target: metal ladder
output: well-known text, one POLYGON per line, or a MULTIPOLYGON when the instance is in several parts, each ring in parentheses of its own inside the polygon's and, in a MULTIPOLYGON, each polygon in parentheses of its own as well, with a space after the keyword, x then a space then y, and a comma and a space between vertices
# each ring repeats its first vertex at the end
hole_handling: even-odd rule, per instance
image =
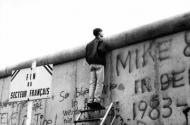
POLYGON ((111 125, 113 125, 115 118, 116 120, 117 112, 117 107, 119 103, 117 100, 116 102, 114 102, 110 103, 109 107, 107 108, 106 112, 103 117, 99 118, 86 119, 82 119, 82 121, 80 118, 83 113, 88 112, 92 112, 97 111, 104 110, 106 109, 101 109, 93 110, 95 109, 85 110, 81 110, 80 113, 74 122, 74 125, 78 124, 76 123, 87 122, 93 122, 100 121, 100 124, 98 125, 103 125, 105 121, 108 116, 109 112, 113 109, 114 109, 114 116, 110 124, 111 125))

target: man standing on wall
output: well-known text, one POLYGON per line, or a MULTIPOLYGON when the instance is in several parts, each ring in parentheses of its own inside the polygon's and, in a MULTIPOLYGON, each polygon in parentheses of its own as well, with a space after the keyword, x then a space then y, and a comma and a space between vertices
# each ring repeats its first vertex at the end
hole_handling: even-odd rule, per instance
POLYGON ((105 57, 107 49, 107 47, 105 43, 103 41, 103 36, 102 29, 98 28, 95 28, 93 31, 93 35, 96 37, 91 42, 87 44, 86 49, 86 60, 90 66, 90 74, 91 74, 89 86, 89 98, 87 106, 93 109, 101 108, 105 108, 100 104, 103 87, 104 81, 104 68, 106 61, 105 57))

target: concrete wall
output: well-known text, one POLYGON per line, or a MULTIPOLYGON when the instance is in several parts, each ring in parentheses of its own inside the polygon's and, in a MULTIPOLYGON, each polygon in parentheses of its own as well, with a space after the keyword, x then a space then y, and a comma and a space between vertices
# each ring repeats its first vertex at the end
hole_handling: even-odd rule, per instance
POLYGON ((112 100, 120 100, 120 106, 122 109, 119 113, 124 120, 125 124, 136 125, 185 125, 186 121, 185 116, 182 111, 190 104, 190 100, 189 97, 190 91, 189 87, 190 83, 189 78, 190 74, 190 50, 189 46, 190 40, 190 31, 186 31, 175 34, 158 38, 151 40, 145 41, 142 43, 126 47, 112 51, 111 56, 111 61, 112 72, 108 72, 111 78, 110 83, 114 85, 111 90, 112 95, 112 100))
MULTIPOLYGON (((32 124, 35 125, 56 125, 71 124, 73 120, 74 115, 74 111, 76 110, 75 114, 79 113, 78 110, 81 109, 85 108, 86 104, 86 100, 88 92, 88 82, 89 80, 88 73, 89 75, 88 66, 85 61, 86 60, 81 59, 83 60, 79 60, 72 62, 67 63, 60 65, 54 66, 53 78, 52 89, 52 97, 49 99, 36 100, 33 104, 33 111, 32 124)), ((8 97, 10 81, 10 77, 0 79, 1 98, 0 123, 2 125, 24 125, 26 121, 26 115, 27 103, 25 102, 9 103, 8 101, 8 97)))
MULTIPOLYGON (((113 41, 109 44, 113 50, 108 53, 106 58, 107 62, 105 69, 105 83, 102 100, 104 105, 107 106, 112 101, 119 100, 119 105, 118 116, 114 124, 115 125, 186 125, 187 121, 185 116, 182 111, 190 105, 189 93, 190 77, 190 32, 185 28, 190 26, 189 22, 190 16, 186 16, 186 20, 184 20, 180 23, 175 24, 176 27, 168 27, 174 32, 159 30, 160 34, 156 33, 157 32, 150 34, 151 38, 147 36, 146 40, 142 36, 145 30, 141 30, 138 34, 136 29, 129 38, 123 35, 119 35, 106 41, 113 41), (140 35, 141 39, 134 37, 135 33, 140 35), (120 44, 123 39, 124 43, 120 44), (184 25, 176 25, 178 24, 186 24, 184 25), (132 43, 133 39, 136 42, 132 43), (116 45, 118 41, 119 45, 116 45)), ((69 125, 73 124, 73 121, 81 109, 85 109, 89 91, 88 86, 90 75, 89 67, 84 58, 84 50, 81 54, 77 54, 80 56, 75 56, 64 61, 56 60, 53 73, 52 96, 50 99, 45 99, 33 101, 32 125, 69 125)), ((9 103, 8 98, 10 83, 10 70, 26 67, 30 65, 32 61, 29 61, 20 65, 0 71, 0 125, 26 125, 27 103, 25 102, 9 103)), ((58 56, 48 57, 50 60, 46 59, 42 61, 39 59, 37 63, 39 65, 50 63, 56 57, 64 59, 64 54, 58 56)), ((97 112, 92 114, 85 114, 83 118, 100 116, 104 112, 97 112)), ((97 125, 97 123, 84 123, 78 125, 97 125)), ((151 31, 155 31, 150 29, 145 32, 151 31)), ((68 55, 73 54, 70 51, 68 55)))

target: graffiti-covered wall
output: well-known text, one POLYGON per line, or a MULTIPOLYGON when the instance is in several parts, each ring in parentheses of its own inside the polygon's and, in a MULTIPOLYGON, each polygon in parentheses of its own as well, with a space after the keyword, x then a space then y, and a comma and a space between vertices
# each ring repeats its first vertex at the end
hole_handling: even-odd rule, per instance
MULTIPOLYGON (((107 106, 114 101, 119 101, 116 120, 115 119, 114 125, 188 125, 190 114, 187 109, 190 107, 190 33, 190 15, 183 15, 183 16, 162 22, 145 26, 135 30, 117 35, 113 37, 107 38, 104 40, 109 46, 111 50, 107 53, 106 60, 104 90, 103 88, 102 104, 107 106)), ((32 114, 32 125, 72 125, 81 110, 87 109, 87 104, 89 89, 90 73, 89 66, 84 59, 85 53, 85 47, 74 52, 62 53, 52 56, 48 56, 41 59, 37 59, 37 66, 48 64, 54 64, 53 73, 53 81, 51 86, 52 92, 51 98, 38 100, 33 101, 32 114)), ((27 102, 9 102, 8 98, 11 79, 11 70, 20 69, 30 67, 33 60, 16 65, 17 66, 13 67, 0 71, 0 125, 25 125, 27 117, 27 102)), ((102 117, 105 111, 99 111, 101 112, 85 113, 81 118, 89 118, 102 117)), ((80 123, 76 125, 99 125, 95 122, 91 123, 87 122, 88 123, 80 123)), ((109 118, 106 124, 109 125, 109 118)))
MULTIPOLYGON (((70 124, 73 122, 73 118, 79 113, 79 110, 86 108, 86 105, 88 93, 88 84, 89 78, 88 73, 89 75, 88 65, 87 65, 85 60, 81 59, 76 61, 54 66, 53 76, 52 91, 52 97, 49 99, 45 99, 33 101, 32 124, 33 125, 57 125, 70 124)), ((6 77, 8 78, 1 79, 0 82, 1 97, 0 122, 1 125, 25 125, 26 121, 27 107, 27 103, 25 102, 21 102, 9 103, 8 98, 10 81, 10 77, 6 77)))
POLYGON ((189 46, 190 40, 190 32, 186 31, 171 35, 158 38, 151 40, 145 41, 142 43, 126 47, 112 51, 111 62, 113 72, 109 73, 112 78, 111 82, 115 86, 112 90, 112 96, 113 100, 119 100, 121 106, 123 110, 120 110, 120 114, 124 119, 125 124, 137 125, 151 125, 156 124, 171 125, 181 125, 186 124, 186 119, 185 114, 182 113, 184 109, 189 106, 189 97, 190 91, 189 87, 190 83, 190 57, 190 50, 189 46))

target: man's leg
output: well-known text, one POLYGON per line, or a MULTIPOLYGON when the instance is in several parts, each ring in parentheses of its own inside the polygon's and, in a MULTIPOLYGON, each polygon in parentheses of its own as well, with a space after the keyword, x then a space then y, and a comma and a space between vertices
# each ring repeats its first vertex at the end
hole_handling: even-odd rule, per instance
POLYGON ((99 66, 100 68, 96 71, 97 75, 97 82, 94 95, 95 99, 94 102, 100 103, 102 94, 102 92, 104 84, 104 66, 100 65, 99 66))
POLYGON ((97 77, 96 74, 96 70, 94 70, 94 65, 90 65, 90 70, 91 68, 90 73, 91 76, 90 77, 89 92, 89 98, 88 103, 92 103, 94 100, 94 95, 96 84, 97 77))

